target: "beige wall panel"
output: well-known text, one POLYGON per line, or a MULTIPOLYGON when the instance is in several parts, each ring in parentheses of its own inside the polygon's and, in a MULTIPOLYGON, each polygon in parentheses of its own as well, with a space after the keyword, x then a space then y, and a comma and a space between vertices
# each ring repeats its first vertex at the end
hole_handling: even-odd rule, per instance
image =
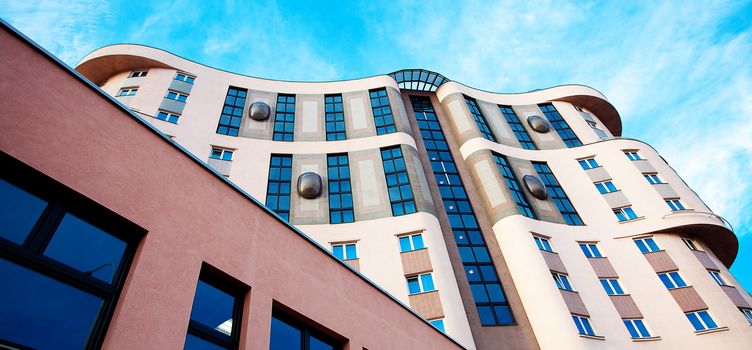
POLYGON ((349 158, 352 183, 355 216, 356 220, 367 220, 391 216, 392 215, 387 192, 387 187, 380 153, 379 149, 351 152, 348 154, 349 158))
POLYGON ((405 161, 416 206, 418 211, 428 212, 435 215, 435 210, 433 201, 431 197, 425 173, 419 160, 417 150, 411 146, 403 145, 401 148, 403 152, 403 157, 405 161))
POLYGON ((360 259, 351 259, 349 260, 344 260, 345 264, 346 263, 356 270, 360 271, 360 259))
POLYGON ((732 302, 738 307, 747 308, 751 307, 749 303, 744 298, 736 287, 732 286, 720 286, 732 302))
POLYGON ((604 199, 610 208, 618 208, 631 205, 629 200, 626 196, 622 191, 616 191, 608 193, 602 195, 604 199))
POLYGON ((116 96, 116 100, 120 102, 122 104, 126 106, 130 106, 133 102, 137 95, 135 96, 116 96))
POLYGON ((718 266, 716 265, 707 253, 708 252, 702 251, 692 251, 693 253, 697 258, 700 262, 706 269, 719 270, 718 266))
POLYGON ((500 111, 498 105, 478 100, 478 104, 480 109, 484 115, 488 124, 498 143, 518 148, 521 147, 516 137, 500 111))
POLYGON ((613 295, 609 296, 615 307, 618 313, 621 318, 642 318, 643 316, 633 299, 631 295, 613 295))
POLYGON ((324 95, 314 94, 316 95, 296 95, 295 114, 295 130, 294 141, 326 141, 324 117, 324 95))
POLYGON ((343 108, 345 116, 345 122, 346 134, 348 139, 362 137, 376 136, 375 126, 368 91, 355 91, 342 94, 343 100, 343 108))
POLYGON ((328 198, 328 180, 326 172, 326 154, 316 155, 305 154, 303 155, 298 154, 293 156, 291 187, 290 222, 297 225, 316 224, 329 224, 328 198), (297 180, 299 176, 306 172, 313 172, 320 175, 322 179, 322 193, 319 197, 311 199, 306 199, 300 196, 297 192, 297 180))
POLYGON ((551 271, 567 274, 567 271, 558 253, 551 252, 540 250, 541 253, 547 265, 551 271))
POLYGON ((407 113, 399 91, 392 87, 386 87, 387 94, 389 98, 390 105, 395 122, 395 125, 397 132, 404 132, 410 135, 412 135, 410 124, 407 118, 407 113))
POLYGON ((494 161, 493 160, 490 152, 486 150, 482 150, 470 155, 465 162, 470 175, 481 195, 484 199, 483 204, 489 217, 490 222, 493 224, 505 217, 520 214, 516 204, 512 199, 511 195, 507 189, 494 161))
POLYGON ((646 253, 644 255, 650 265, 652 266, 656 273, 661 273, 669 271, 673 271, 678 270, 677 266, 671 258, 666 251, 661 250, 661 251, 646 253))
POLYGON ((401 260, 405 275, 413 275, 426 272, 429 272, 433 270, 428 252, 428 249, 421 249, 405 252, 400 253, 401 260))
POLYGON ((679 196, 676 191, 672 188, 672 186, 666 183, 661 183, 663 184, 653 184, 652 187, 660 194, 662 198, 678 198, 679 196))
POLYGON ((696 291, 693 286, 672 289, 669 291, 683 312, 688 312, 700 310, 707 309, 708 307, 696 291))
POLYGON ((409 302, 411 307, 420 315, 427 319, 440 318, 445 316, 442 308, 438 291, 431 291, 433 292, 422 293, 409 296, 409 302))
MULTIPOLYGON (((471 114, 470 113, 463 95, 458 93, 447 97, 442 101, 442 105, 447 113, 448 118, 450 121, 451 131, 455 136, 457 143, 461 145, 468 140, 474 138, 482 138, 481 134, 471 114)), ((449 132, 449 130, 445 130, 445 132, 449 132)))
POLYGON ((619 277, 617 273, 608 259, 608 258, 603 257, 601 258, 588 258, 588 262, 589 261, 597 277, 602 278, 617 278, 619 277))
POLYGON ((611 176, 603 166, 585 170, 586 173, 590 178, 592 182, 599 182, 612 179, 612 177, 611 176))
POLYGON ((567 148, 554 129, 552 127, 547 133, 540 133, 533 130, 528 125, 527 121, 530 116, 536 115, 541 117, 546 120, 548 120, 536 104, 528 105, 513 106, 513 109, 517 115, 520 122, 527 131, 533 141, 540 150, 567 148))
POLYGON ((644 159, 640 160, 636 160, 632 162, 639 171, 643 173, 650 173, 657 172, 657 170, 652 166, 648 160, 644 159))
POLYGON ((575 291, 560 290, 562 296, 566 304, 569 311, 573 314, 585 316, 589 316, 588 311, 579 293, 575 291))
MULTIPOLYGON (((259 139, 271 140, 273 133, 273 123, 276 110, 276 104, 277 94, 272 92, 249 90, 245 104, 243 108, 243 116, 241 120, 241 124, 239 136, 244 137, 259 139), (257 121, 248 117, 248 107, 255 102, 264 102, 270 106, 270 116, 267 120, 261 121, 257 121)), ((215 125, 219 119, 224 99, 218 103, 213 117, 217 120, 214 121, 215 125)), ((296 112, 296 122, 298 116, 296 112)), ((223 93, 226 95, 226 91, 223 93)))

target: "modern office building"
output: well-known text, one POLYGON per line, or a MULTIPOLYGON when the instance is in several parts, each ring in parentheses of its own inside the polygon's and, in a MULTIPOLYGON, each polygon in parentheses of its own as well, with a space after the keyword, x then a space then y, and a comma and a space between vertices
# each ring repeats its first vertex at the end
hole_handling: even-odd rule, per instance
POLYGON ((412 69, 361 79, 332 82, 287 82, 251 77, 211 68, 152 47, 114 44, 89 53, 73 71, 5 24, 0 34, 0 134, 3 167, 0 226, 0 347, 30 348, 281 349, 436 349, 747 348, 752 341, 752 298, 727 270, 737 256, 738 242, 729 224, 710 210, 650 145, 621 136, 621 116, 601 93, 584 85, 567 85, 521 93, 493 93, 472 88, 428 70, 412 69))

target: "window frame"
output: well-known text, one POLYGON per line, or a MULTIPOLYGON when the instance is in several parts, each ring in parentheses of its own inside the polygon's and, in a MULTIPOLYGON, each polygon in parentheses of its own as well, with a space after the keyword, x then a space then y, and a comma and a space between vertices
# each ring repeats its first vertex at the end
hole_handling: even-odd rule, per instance
POLYGON ((638 150, 623 150, 624 153, 630 161, 642 160, 646 160, 645 159, 641 157, 641 156, 638 152, 638 150))
POLYGON ((668 205, 672 212, 683 211, 688 210, 683 204, 679 198, 672 198, 670 199, 664 199, 665 203, 668 205))
MULTIPOLYGON (((280 304, 275 301, 272 310, 271 316, 293 328, 297 329, 301 335, 301 349, 310 349, 310 338, 314 337, 332 346, 334 350, 343 350, 344 339, 339 339, 324 331, 324 327, 288 308, 280 304)), ((271 326, 269 330, 270 344, 271 348, 271 326)))
POLYGON ((598 278, 607 295, 611 296, 612 295, 628 295, 628 294, 621 285, 618 278, 609 277, 607 278, 598 278))
POLYGON ((596 242, 578 242, 578 244, 581 250, 586 257, 587 258, 601 258, 605 257, 602 254, 602 253, 598 247, 596 242))
POLYGON ((631 205, 617 208, 611 208, 616 217, 619 222, 628 222, 636 220, 640 218, 634 210, 631 205))
POLYGON ((690 238, 682 237, 682 240, 687 248, 693 251, 701 251, 694 240, 690 238))
POLYGON ((639 250, 644 254, 648 253, 657 252, 663 250, 657 243, 652 235, 647 237, 637 238, 633 239, 639 250))
POLYGON ((148 69, 146 70, 139 70, 131 71, 128 76, 128 78, 136 78, 143 77, 147 76, 149 70, 148 69))
POLYGON ((351 223, 356 221, 354 205, 354 197, 352 191, 352 177, 348 153, 337 153, 333 154, 327 154, 327 187, 328 199, 327 203, 329 212, 329 223, 334 225, 337 224, 351 223), (336 177, 331 175, 336 171, 336 177), (334 201, 338 198, 338 202, 334 201))
POLYGON ((177 113, 171 112, 164 110, 159 109, 154 117, 155 118, 159 120, 160 120, 174 124, 178 124, 178 122, 180 119, 181 115, 177 113), (159 117, 164 114, 164 118, 159 117), (174 120, 173 122, 173 118, 174 116, 174 120))
POLYGON ((582 142, 563 116, 562 116, 551 102, 547 103, 538 104, 538 109, 543 113, 553 129, 555 130, 565 145, 569 148, 578 147, 583 145, 582 142))
POLYGON ((648 181, 648 183, 652 185, 659 184, 664 184, 667 182, 664 182, 662 178, 657 174, 659 173, 643 173, 644 178, 648 181))
POLYGON ((551 274, 558 289, 561 290, 569 291, 573 292, 575 291, 569 279, 567 274, 563 274, 558 272, 551 271, 551 274))
POLYGON ((731 286, 723 277, 720 272, 721 271, 715 270, 708 270, 709 273, 715 282, 720 286, 731 286))
POLYGON ((326 141, 347 140, 346 121, 344 110, 344 100, 342 94, 324 94, 325 120, 325 125, 326 141))
POLYGON ((401 235, 397 236, 398 240, 398 245, 400 249, 400 253, 404 253, 424 249, 426 249, 425 241, 422 236, 422 232, 420 233, 409 234, 401 235), (407 250, 403 250, 402 241, 403 238, 406 238, 406 240, 409 244, 411 249, 407 250), (423 246, 419 248, 416 248, 415 241, 415 237, 420 237, 420 241, 423 246))
POLYGON ((469 112, 477 127, 480 133, 482 138, 493 142, 497 142, 495 135, 482 111, 481 110, 475 98, 463 95, 469 112))
POLYGON ((357 242, 333 242, 331 244, 332 250, 332 254, 336 256, 339 260, 344 261, 359 259, 359 251, 357 242), (355 251, 355 257, 348 257, 347 249, 348 245, 354 247, 355 251), (335 252, 336 247, 341 247, 342 251, 342 257, 339 257, 335 252))
POLYGON ((657 274, 659 278, 665 287, 669 290, 683 288, 689 286, 681 275, 680 275, 678 269, 673 271, 669 271, 660 273, 657 274))
POLYGON ((411 182, 404 150, 399 144, 395 146, 381 148, 380 152, 387 188, 387 194, 389 198, 391 212, 393 217, 408 215, 419 212, 416 201, 411 182), (389 177, 393 176, 395 180, 395 184, 390 184, 389 177), (404 175, 406 182, 400 182, 400 175, 404 175), (395 207, 402 208, 400 213, 395 212, 395 207), (389 159, 385 158, 385 152, 389 154, 389 159), (399 155, 394 155, 396 150, 399 155), (398 198, 392 194, 398 194, 398 198), (402 191, 406 188, 409 191, 402 191), (405 197, 407 193, 410 197, 405 197), (391 167, 387 165, 391 163, 391 167))
POLYGON ((596 161, 595 156, 591 156, 591 157, 582 158, 578 159, 577 160, 583 170, 588 170, 598 168, 602 166, 596 161))
POLYGON ((595 332, 589 317, 580 315, 571 314, 573 320, 578 331, 578 334, 586 336, 596 336, 595 332))
POLYGON ((631 318, 629 319, 622 319, 624 324, 627 329, 629 334, 632 339, 638 339, 653 338, 648 327, 643 318, 631 318), (633 329, 639 336, 635 337, 631 330, 633 329), (631 329, 628 324, 627 326, 628 322, 632 327, 631 329), (640 329, 640 325, 642 326, 642 330, 640 329), (642 333, 644 329, 645 334, 642 333))
POLYGON ((120 97, 135 96, 139 90, 139 86, 134 86, 136 87, 126 87, 120 88, 119 92, 117 93, 116 97, 120 97))
POLYGON ((688 320, 695 330, 695 332, 700 332, 708 330, 720 328, 717 323, 707 309, 704 310, 700 310, 689 312, 684 313, 688 320), (693 323, 690 315, 693 315, 698 322, 705 328, 700 329, 696 329, 694 321, 693 323), (708 323, 707 320, 702 317, 703 312, 713 324, 712 328, 708 323))
POLYGON ((234 153, 237 150, 233 149, 225 148, 216 146, 212 146, 209 158, 211 159, 227 161, 233 161, 234 153), (220 151, 219 155, 215 158, 215 151, 220 151), (229 159, 225 159, 226 154, 229 154, 229 159))
POLYGON ((501 177, 505 184, 509 192, 511 198, 516 204, 520 215, 533 219, 538 219, 536 214, 530 201, 522 189, 522 185, 514 171, 507 157, 498 153, 492 152, 492 157, 501 177))
POLYGON ((248 89, 233 86, 229 86, 220 111, 220 116, 215 133, 217 134, 235 137, 239 136, 239 131, 242 123, 245 107, 248 101, 248 89), (238 102, 239 99, 243 101, 239 106, 238 102), (230 103, 227 101, 233 101, 230 103))
POLYGON ((584 226, 585 224, 571 201, 546 162, 531 162, 531 163, 539 178, 544 184, 550 199, 554 204, 562 216, 567 225, 580 226, 584 226))
POLYGON ((748 308, 739 308, 739 309, 743 315, 747 320, 751 325, 752 323, 752 309, 748 308))
POLYGON ((394 115, 394 111, 391 106, 391 102, 386 87, 380 87, 382 88, 370 89, 369 92, 369 97, 371 109, 374 120, 374 124, 377 135, 383 135, 397 132, 396 119, 394 115), (383 99, 387 99, 385 105, 383 99))
MULTIPOLYGON (((244 298, 249 288, 229 275, 214 267, 204 262, 197 280, 196 284, 202 281, 212 287, 234 298, 232 314, 232 323, 231 334, 227 335, 218 330, 212 328, 199 322, 189 318, 189 323, 186 332, 186 336, 191 335, 219 346, 229 349, 238 349, 240 341, 240 334, 243 328, 241 326, 243 318, 244 298)), ((194 290, 193 305, 196 295, 194 290)), ((193 306, 191 306, 192 313, 193 306)))
POLYGON ((189 96, 190 95, 174 90, 168 90, 164 97, 166 99, 167 99, 179 102, 186 103, 189 96), (174 98, 169 96, 171 95, 169 94, 175 94, 174 98))
POLYGON ((533 235, 534 240, 539 250, 554 253, 549 238, 541 237, 543 236, 533 235))
POLYGON ((413 274, 405 276, 407 291, 408 289, 408 295, 416 295, 436 291, 438 290, 435 280, 433 278, 432 274, 433 270, 429 272, 421 273, 417 274, 413 274), (414 293, 410 291, 410 280, 414 280, 418 281, 419 291, 414 293), (429 290, 426 290, 426 286, 424 286, 423 277, 427 275, 430 279, 433 288, 429 290))
POLYGON ((174 80, 180 81, 193 85, 195 81, 196 77, 187 73, 177 72, 174 78, 174 80), (183 76, 182 80, 178 77, 183 76))
POLYGON ((605 194, 612 193, 620 191, 613 183, 612 180, 607 180, 603 181, 595 182, 594 184, 596 188, 601 194, 605 194))

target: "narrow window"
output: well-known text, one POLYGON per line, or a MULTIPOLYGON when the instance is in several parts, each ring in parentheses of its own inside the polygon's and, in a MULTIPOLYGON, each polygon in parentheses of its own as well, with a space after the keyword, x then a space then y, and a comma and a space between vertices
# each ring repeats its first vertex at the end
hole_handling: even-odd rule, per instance
POLYGON ((341 93, 334 95, 325 95, 325 121, 326 137, 327 141, 346 140, 345 121, 343 107, 343 101, 341 93))
POLYGON ((210 158, 215 159, 228 161, 232 161, 234 152, 233 150, 216 147, 213 147, 210 154, 210 158))
POLYGON ((394 147, 380 149, 386 178, 393 216, 399 216, 416 212, 416 208, 406 166, 401 149, 398 145, 394 147))
POLYGON ((623 222, 637 219, 638 217, 636 213, 634 211, 631 206, 627 206, 629 207, 625 207, 614 209, 613 210, 613 211, 619 222, 623 222))
POLYGON ((138 91, 138 87, 131 87, 129 88, 121 88, 117 95, 115 96, 131 96, 136 95, 137 91, 138 91))
POLYGON ((579 334, 591 336, 595 336, 595 333, 591 325, 589 318, 587 317, 576 315, 572 315, 572 318, 577 328, 579 334))
POLYGON ((191 84, 193 84, 195 80, 195 77, 182 73, 177 73, 175 77, 175 80, 182 81, 191 84))
POLYGON ((512 197, 516 203, 521 214, 530 218, 536 218, 529 203, 523 193, 519 183, 509 164, 509 163, 505 156, 499 155, 494 153, 493 158, 505 182, 508 189, 510 190, 512 197))
POLYGON ((646 173, 648 174, 643 174, 647 181, 651 184, 660 184, 664 183, 659 177, 656 173, 646 173))
POLYGON ((699 251, 699 250, 696 244, 692 239, 686 238, 682 238, 682 240, 687 247, 691 250, 695 251, 699 251))
POLYGON ((327 156, 329 203, 330 223, 334 224, 354 222, 354 217, 353 200, 351 186, 350 172, 348 158, 348 154, 336 154, 327 156))
POLYGON ((644 319, 623 319, 624 324, 627 329, 629 333, 631 338, 636 338, 634 339, 643 338, 647 338, 651 337, 650 333, 647 328, 643 320, 644 319))
POLYGON ((433 326, 440 330, 441 332, 446 333, 444 323, 444 319, 442 318, 438 319, 429 320, 429 323, 433 326))
POLYGON ((602 257, 601 253, 599 249, 595 243, 579 243, 579 246, 582 251, 587 258, 600 258, 602 257))
POLYGON ((338 350, 342 349, 341 343, 309 326, 302 321, 294 318, 275 309, 272 313, 271 329, 270 334, 270 350, 338 350))
POLYGON ((232 136, 238 136, 240 126, 247 95, 247 90, 234 87, 229 87, 219 121, 216 133, 232 136))
POLYGON ((599 167, 600 166, 596 160, 592 157, 588 158, 578 160, 578 162, 581 166, 583 170, 587 170, 599 167))
POLYGON ((370 100, 376 128, 377 135, 381 135, 396 132, 395 122, 388 98, 387 92, 385 88, 369 90, 370 100))
POLYGON ((148 71, 144 70, 140 71, 133 71, 130 73, 128 77, 131 78, 140 77, 144 77, 147 75, 148 71))
POLYGON ((499 105, 499 109, 515 135, 520 144, 522 148, 527 149, 537 149, 535 145, 532 141, 527 131, 520 122, 518 117, 514 111, 511 106, 507 106, 499 105))
POLYGON ((666 202, 666 203, 672 211, 677 211, 686 210, 685 208, 679 199, 669 199, 664 201, 666 202))
POLYGON ((465 95, 465 100, 469 110, 483 138, 495 142, 496 140, 493 134, 488 125, 487 121, 478 107, 476 100, 465 95))
POLYGON ((196 289, 184 349, 236 349, 239 341, 240 323, 242 316, 242 294, 238 288, 234 288, 217 276, 202 270, 196 289))
POLYGON ((278 141, 293 141, 295 113, 295 95, 279 94, 277 98, 273 135, 273 140, 278 141))
POLYGON ((581 146, 582 143, 571 129, 568 124, 552 104, 542 104, 538 105, 541 110, 545 115, 553 127, 557 132, 567 147, 571 148, 574 147, 581 146))
POLYGON ((291 172, 292 164, 292 156, 288 155, 272 155, 270 165, 268 180, 266 202, 266 206, 273 210, 282 218, 289 221, 290 205, 291 172))
POLYGON ((169 122, 174 124, 178 124, 177 123, 180 117, 180 115, 175 113, 159 110, 156 116, 157 119, 169 122))
POLYGON ((618 279, 608 278, 599 279, 601 284, 608 295, 624 295, 625 293, 620 284, 618 279))
POLYGON ((533 236, 533 237, 538 248, 539 249, 544 251, 553 252, 552 248, 548 239, 541 237, 537 236, 533 236))
POLYGON ((655 242, 653 238, 649 237, 647 238, 635 239, 634 241, 637 246, 642 253, 646 253, 659 251, 660 249, 656 242, 655 242))
POLYGON ((629 158, 628 159, 633 161, 636 160, 640 160, 644 159, 642 158, 641 157, 636 150, 632 150, 628 151, 624 151, 625 155, 629 158))
POLYGON ((706 309, 701 311, 699 311, 684 313, 696 331, 701 331, 709 329, 713 329, 718 327, 716 323, 706 309))
POLYGON ((612 182, 613 181, 609 180, 607 181, 599 182, 594 184, 601 194, 605 194, 614 192, 618 191, 618 190, 612 182))
POLYGON ((740 310, 747 320, 751 323, 752 323, 752 309, 742 308, 740 310))
POLYGON ((716 283, 721 286, 728 286, 729 284, 724 280, 719 271, 709 270, 709 272, 711 276, 716 283))
POLYGON ((552 271, 552 275, 555 282, 558 288, 562 290, 573 291, 573 289, 568 279, 567 275, 561 274, 552 271))
POLYGON ((408 291, 410 295, 427 292, 434 291, 435 288, 431 273, 426 273, 413 276, 406 277, 407 283, 408 291))
POLYGON ((668 289, 672 289, 685 287, 687 286, 685 282, 678 272, 679 271, 671 271, 673 272, 662 273, 658 274, 658 276, 664 285, 668 289))
POLYGON ((168 91, 166 95, 165 94, 165 98, 181 102, 186 102, 187 100, 188 95, 174 91, 168 91))
POLYGON ((357 248, 356 243, 347 243, 345 244, 332 244, 332 250, 333 254, 339 259, 344 261, 345 260, 349 260, 358 259, 357 248))
POLYGON ((566 224, 571 225, 585 225, 570 200, 548 165, 542 162, 531 162, 540 179, 545 184, 549 196, 554 203, 564 219, 566 224))
POLYGON ((400 252, 406 252, 425 248, 424 242, 421 234, 416 234, 412 235, 408 235, 399 237, 400 252))

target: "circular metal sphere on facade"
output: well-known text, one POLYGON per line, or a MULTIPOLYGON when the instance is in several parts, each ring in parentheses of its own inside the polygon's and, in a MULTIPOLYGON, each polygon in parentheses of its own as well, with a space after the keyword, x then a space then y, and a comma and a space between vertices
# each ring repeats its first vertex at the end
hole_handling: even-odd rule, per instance
POLYGON ((547 121, 541 117, 536 115, 531 115, 533 116, 529 116, 527 120, 528 124, 531 128, 537 132, 541 133, 545 133, 549 131, 549 125, 547 121))
POLYGON ((312 199, 317 197, 321 195, 322 189, 322 181, 321 177, 317 174, 312 172, 307 172, 300 175, 297 181, 297 189, 300 196, 307 199, 312 199))
POLYGON ((250 119, 251 118, 258 121, 263 121, 269 118, 271 110, 270 106, 264 102, 258 101, 251 104, 249 108, 250 119))
POLYGON ((528 191, 535 197, 539 199, 544 200, 548 197, 547 190, 545 185, 538 177, 531 175, 526 175, 523 177, 523 181, 528 191))

